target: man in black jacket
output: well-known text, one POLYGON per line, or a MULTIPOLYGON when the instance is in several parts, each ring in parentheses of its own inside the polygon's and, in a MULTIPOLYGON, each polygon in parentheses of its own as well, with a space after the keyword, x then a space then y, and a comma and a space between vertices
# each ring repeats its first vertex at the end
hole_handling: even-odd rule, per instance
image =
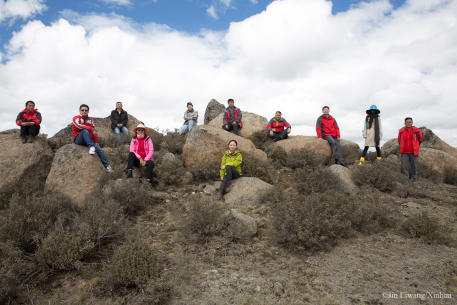
POLYGON ((127 112, 122 109, 122 103, 117 101, 116 105, 116 109, 111 112, 110 121, 111 119, 111 127, 117 135, 117 136, 119 143, 122 139, 121 135, 121 131, 125 133, 128 137, 129 132, 126 126, 128 122, 128 116, 127 112))

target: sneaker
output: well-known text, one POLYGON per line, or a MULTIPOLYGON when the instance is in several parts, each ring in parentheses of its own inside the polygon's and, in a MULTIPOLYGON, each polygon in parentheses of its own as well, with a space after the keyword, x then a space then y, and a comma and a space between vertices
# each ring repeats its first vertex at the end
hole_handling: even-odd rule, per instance
POLYGON ((220 200, 223 198, 223 191, 219 190, 218 192, 217 199, 220 200))
POLYGON ((132 172, 134 171, 130 170, 127 170, 127 172, 124 176, 124 178, 128 179, 129 178, 133 178, 132 172))
POLYGON ((226 190, 225 188, 226 192, 228 192, 232 189, 233 185, 231 181, 230 181, 226 183, 226 190))
POLYGON ((21 140, 24 145, 27 141, 27 137, 25 136, 21 136, 21 140))
POLYGON ((91 148, 90 146, 89 153, 90 154, 92 155, 95 154, 95 148, 93 145, 91 148))
POLYGON ((28 140, 27 143, 33 143, 34 141, 34 136, 28 136, 28 140))
POLYGON ((106 168, 106 172, 108 173, 112 172, 112 169, 110 165, 109 164, 106 168))

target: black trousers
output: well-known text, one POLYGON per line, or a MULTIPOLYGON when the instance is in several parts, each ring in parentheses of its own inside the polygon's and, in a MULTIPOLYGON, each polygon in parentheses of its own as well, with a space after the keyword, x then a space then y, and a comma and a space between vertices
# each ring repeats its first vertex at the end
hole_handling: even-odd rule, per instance
POLYGON ((223 179, 220 186, 219 190, 225 190, 227 181, 228 182, 230 182, 233 180, 231 179, 236 179, 240 177, 240 174, 235 169, 230 166, 226 166, 226 174, 223 179))
MULTIPOLYGON (((365 146, 362 154, 362 156, 364 159, 366 155, 369 148, 369 146, 365 146)), ((377 157, 381 157, 381 151, 379 147, 380 146, 376 146, 377 157)))
MULTIPOLYGON (((33 125, 29 126, 21 126, 20 131, 20 136, 37 136, 39 132, 40 128, 40 125, 33 125)), ((24 122, 29 122, 25 119, 23 119, 24 122)))
MULTIPOLYGON (((138 158, 136 157, 135 153, 131 152, 130 152, 128 156, 128 163, 127 168, 128 170, 132 170, 134 166, 137 167, 141 166, 140 165, 140 162, 138 158)), ((147 162, 146 160, 146 178, 150 180, 152 179, 153 173, 154 163, 152 160, 148 160, 147 162)))
POLYGON ((231 123, 226 124, 228 125, 228 130, 224 125, 224 129, 228 131, 232 130, 233 128, 233 134, 238 135, 239 124, 238 123, 234 124, 232 124, 233 122, 231 123))
POLYGON ((275 139, 277 141, 281 140, 286 139, 288 138, 287 129, 286 130, 277 132, 276 131, 272 132, 275 134, 272 136, 271 137, 269 133, 269 137, 275 139))

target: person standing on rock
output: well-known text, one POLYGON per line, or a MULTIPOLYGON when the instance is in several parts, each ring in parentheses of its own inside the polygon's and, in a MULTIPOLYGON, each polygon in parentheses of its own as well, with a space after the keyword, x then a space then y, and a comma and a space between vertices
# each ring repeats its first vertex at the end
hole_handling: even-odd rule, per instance
POLYGON ((383 134, 382 129, 381 119, 379 115, 380 111, 377 109, 376 105, 372 105, 366 112, 367 114, 364 125, 363 134, 364 139, 365 137, 365 146, 363 151, 362 156, 358 165, 362 165, 365 160, 366 155, 369 147, 375 147, 377 154, 377 160, 380 161, 381 159, 381 151, 379 145, 383 134))
POLYGON ((222 199, 223 191, 229 192, 232 188, 232 179, 236 179, 240 177, 241 173, 241 169, 242 157, 241 152, 237 148, 237 140, 231 140, 228 145, 228 150, 224 154, 222 160, 220 172, 221 180, 222 181, 218 192, 218 199, 222 199))
POLYGON ((181 135, 186 132, 191 130, 192 128, 193 127, 197 125, 198 117, 198 111, 197 111, 193 109, 193 105, 190 101, 187 104, 187 109, 184 114, 184 124, 179 128, 178 133, 181 135))
POLYGON ((233 133, 238 136, 238 129, 242 127, 242 125, 243 125, 241 121, 242 117, 242 114, 240 109, 234 106, 234 100, 229 98, 228 103, 228 107, 227 107, 223 117, 223 124, 222 128, 228 131, 232 130, 233 128, 233 133))
POLYGON ((327 140, 331 147, 332 151, 337 153, 336 163, 346 167, 348 166, 344 163, 344 160, 340 142, 340 131, 337 123, 335 119, 329 114, 330 110, 328 106, 324 106, 322 109, 322 115, 317 119, 316 128, 317 135, 319 139, 327 140))
POLYGON ((121 142, 122 138, 121 134, 121 130, 124 134, 128 136, 129 132, 126 126, 127 126, 128 120, 128 116, 127 112, 123 110, 122 105, 122 103, 118 101, 116 104, 116 109, 112 111, 110 116, 111 124, 111 128, 113 129, 117 136, 118 141, 121 142))
POLYGON ((277 111, 274 116, 269 122, 267 126, 267 130, 270 138, 273 138, 274 142, 276 142, 280 140, 287 139, 289 134, 291 130, 291 126, 285 119, 281 117, 282 113, 279 111, 277 111))
POLYGON ((132 130, 135 134, 131 141, 130 148, 130 152, 128 156, 128 160, 127 171, 125 178, 133 178, 132 172, 134 166, 139 167, 146 167, 146 178, 152 185, 152 178, 154 165, 154 161, 153 157, 154 149, 153 144, 151 138, 147 134, 148 130, 142 123, 132 130))
POLYGON ((402 171, 406 182, 410 180, 409 171, 411 166, 411 178, 415 187, 420 188, 416 183, 418 178, 418 166, 420 150, 420 145, 423 139, 423 136, 419 128, 413 126, 413 121, 411 117, 407 117, 405 120, 405 126, 399 130, 398 138, 399 148, 401 157, 402 171))
POLYGON ((92 119, 88 117, 89 111, 89 105, 83 104, 79 107, 80 115, 74 116, 72 122, 73 140, 75 144, 89 147, 89 154, 93 155, 96 152, 98 155, 107 172, 111 172, 112 170, 107 158, 102 150, 99 145, 98 136, 92 119))
POLYGON ((40 112, 38 112, 38 109, 35 109, 35 103, 30 100, 25 103, 26 108, 18 114, 16 119, 16 123, 20 128, 20 135, 22 143, 33 143, 35 137, 39 134, 41 121, 42 121, 42 117, 40 112))

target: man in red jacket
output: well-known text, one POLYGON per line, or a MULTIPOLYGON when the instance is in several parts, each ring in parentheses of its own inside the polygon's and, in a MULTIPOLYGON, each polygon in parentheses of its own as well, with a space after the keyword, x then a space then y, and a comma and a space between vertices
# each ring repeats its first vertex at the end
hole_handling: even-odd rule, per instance
POLYGON ((20 136, 23 143, 33 143, 35 135, 36 137, 40 130, 40 126, 42 119, 40 112, 38 112, 38 109, 35 109, 35 103, 31 100, 26 102, 26 108, 18 114, 16 120, 16 124, 21 127, 21 131, 20 136))
POLYGON ((80 107, 80 115, 73 117, 72 123, 73 139, 75 144, 81 145, 89 147, 89 154, 93 155, 93 154, 97 153, 99 157, 107 172, 111 172, 112 170, 111 166, 109 165, 108 160, 102 149, 100 148, 98 139, 98 135, 92 120, 88 115, 89 113, 89 106, 83 103, 80 107))
POLYGON ((331 147, 332 152, 336 152, 337 156, 336 162, 342 166, 347 167, 344 161, 343 155, 340 143, 340 131, 338 125, 336 121, 333 117, 329 115, 329 111, 330 111, 328 106, 324 106, 322 109, 323 114, 318 118, 316 125, 316 130, 318 138, 321 139, 327 140, 331 147))
POLYGON ((269 137, 273 139, 275 143, 276 142, 280 140, 287 139, 289 134, 291 130, 291 125, 285 120, 287 119, 282 118, 282 114, 279 110, 275 114, 275 116, 269 122, 267 126, 267 129, 269 137))
POLYGON ((412 118, 408 117, 405 120, 405 126, 399 130, 398 138, 398 142, 400 145, 400 153, 401 157, 402 169, 403 174, 406 181, 409 181, 409 170, 411 166, 411 178, 415 187, 419 188, 420 187, 416 184, 418 176, 418 165, 420 149, 420 144, 422 143, 423 137, 421 131, 417 127, 413 126, 413 122, 412 118))

